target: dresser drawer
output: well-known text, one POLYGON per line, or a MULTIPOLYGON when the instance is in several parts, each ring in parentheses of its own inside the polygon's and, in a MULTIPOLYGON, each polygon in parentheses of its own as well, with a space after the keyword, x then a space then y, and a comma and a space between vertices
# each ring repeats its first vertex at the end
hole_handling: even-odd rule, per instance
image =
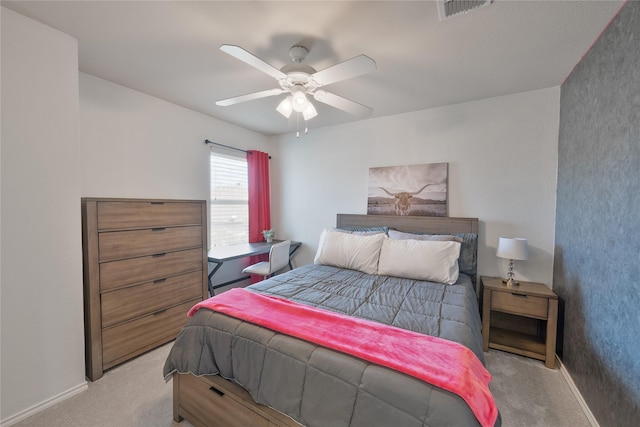
POLYGON ((97 203, 98 230, 157 227, 163 227, 179 225, 196 225, 202 223, 202 203, 175 202, 129 202, 103 201, 97 203))
MULTIPOLYGON (((191 375, 180 375, 180 406, 204 425, 212 427, 243 427, 247 426, 264 427, 274 426, 277 424, 270 424, 268 420, 241 403, 234 394, 228 393, 226 389, 207 377, 202 378, 191 375)), ((252 406, 257 405, 251 401, 252 406)), ((217 379, 213 376, 212 380, 217 379)))
POLYGON ((161 227, 139 230, 105 232, 99 233, 99 257, 102 262, 154 254, 160 252, 167 252, 203 246, 202 226, 187 226, 183 227, 161 227))
POLYGON ((100 289, 103 291, 120 287, 130 284, 141 283, 146 282, 196 270, 202 270, 203 266, 203 248, 174 252, 160 253, 148 256, 115 261, 100 263, 100 289))
POLYGON ((186 303, 142 317, 132 321, 109 328, 103 329, 102 333, 103 353, 103 360, 104 370, 109 368, 128 359, 175 338, 178 333, 187 321, 187 311, 201 299, 195 299, 186 303))
POLYGON ((547 319, 548 307, 548 299, 546 298, 520 294, 516 291, 512 292, 497 292, 495 291, 491 293, 491 309, 507 312, 515 313, 519 315, 527 315, 543 319, 547 319))
POLYGON ((201 297, 203 292, 201 270, 189 273, 175 276, 120 289, 102 294, 102 328, 106 327, 144 315, 181 302, 201 297))

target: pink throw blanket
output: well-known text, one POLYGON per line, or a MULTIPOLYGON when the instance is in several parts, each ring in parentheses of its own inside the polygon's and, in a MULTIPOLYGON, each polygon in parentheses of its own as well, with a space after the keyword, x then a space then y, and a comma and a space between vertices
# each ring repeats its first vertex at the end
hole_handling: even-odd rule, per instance
POLYGON ((192 316, 199 308, 206 308, 332 349, 337 350, 404 373, 456 394, 465 400, 480 423, 484 427, 493 427, 497 418, 498 411, 488 386, 491 376, 473 352, 463 345, 450 341, 367 320, 352 317, 274 297, 259 294, 240 288, 236 288, 196 304, 187 315, 192 316))

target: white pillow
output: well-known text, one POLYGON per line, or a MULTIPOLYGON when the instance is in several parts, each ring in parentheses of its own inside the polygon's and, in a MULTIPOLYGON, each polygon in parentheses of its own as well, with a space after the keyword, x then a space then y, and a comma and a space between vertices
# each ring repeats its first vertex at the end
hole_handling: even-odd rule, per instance
POLYGON ((382 245, 377 274, 444 283, 453 284, 457 281, 459 274, 458 260, 461 246, 460 242, 446 241, 427 241, 386 239, 382 245))
POLYGON ((365 236, 335 231, 326 228, 321 235, 318 249, 314 261, 315 264, 321 264, 361 271, 370 274, 377 274, 379 256, 382 243, 388 237, 383 233, 365 236))

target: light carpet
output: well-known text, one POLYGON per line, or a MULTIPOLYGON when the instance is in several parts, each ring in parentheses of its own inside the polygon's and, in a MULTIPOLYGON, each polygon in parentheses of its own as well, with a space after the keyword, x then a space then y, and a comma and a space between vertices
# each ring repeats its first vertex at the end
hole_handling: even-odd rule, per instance
MULTIPOLYGON (((98 381, 90 383, 88 390, 34 415, 14 425, 22 427, 190 427, 188 422, 174 423, 172 419, 172 383, 165 383, 162 374, 162 367, 172 344, 168 344, 109 371, 98 381)), ((504 427, 590 427, 589 422, 567 384, 559 369, 547 369, 542 362, 495 350, 485 353, 487 367, 493 376, 491 388, 501 413, 504 427)))

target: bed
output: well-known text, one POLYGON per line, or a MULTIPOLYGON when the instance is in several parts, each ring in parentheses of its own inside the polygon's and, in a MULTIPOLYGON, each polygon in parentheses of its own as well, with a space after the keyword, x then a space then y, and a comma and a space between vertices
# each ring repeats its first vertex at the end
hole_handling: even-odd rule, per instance
MULTIPOLYGON (((252 318, 247 320, 207 308, 195 311, 177 338, 166 361, 164 372, 166 379, 173 378, 173 412, 176 423, 184 419, 196 426, 440 426, 472 426, 487 425, 487 419, 479 422, 477 404, 474 412, 468 398, 399 371, 404 366, 389 367, 366 360, 372 347, 372 341, 363 340, 368 353, 346 353, 322 342, 318 343, 307 335, 299 337, 278 331, 252 318)), ((336 230, 326 230, 322 236, 315 262, 250 286, 244 294, 334 315, 349 321, 386 326, 408 333, 451 343, 473 354, 473 359, 483 364, 481 326, 475 288, 478 221, 472 218, 405 217, 338 214, 336 230), (415 236, 419 235, 430 241, 442 241, 438 248, 449 248, 451 242, 457 242, 460 259, 456 258, 456 271, 436 268, 451 284, 404 277, 393 269, 413 270, 414 266, 407 263, 411 256, 382 259, 383 248, 376 254, 374 271, 370 271, 361 243, 381 239, 387 244, 392 233, 397 240, 392 243, 402 248, 434 248, 432 243, 416 243, 415 236), (358 260, 344 266, 345 253, 341 251, 355 241, 358 245, 358 260), (341 249, 333 252, 335 240, 341 249)), ((491 419, 491 425, 501 426, 500 414, 491 419)))

